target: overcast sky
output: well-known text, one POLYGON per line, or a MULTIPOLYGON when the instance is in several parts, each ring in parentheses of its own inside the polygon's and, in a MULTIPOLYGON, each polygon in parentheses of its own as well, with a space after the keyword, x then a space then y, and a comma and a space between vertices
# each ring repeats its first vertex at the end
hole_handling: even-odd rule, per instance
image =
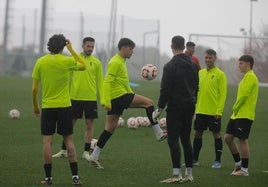
MULTIPOLYGON (((169 51, 171 37, 178 34, 184 36, 188 40, 190 33, 205 34, 238 35, 242 35, 239 28, 244 28, 249 32, 250 14, 250 8, 251 0, 117 0, 118 4, 118 16, 122 15, 135 18, 150 19, 159 19, 161 36, 160 40, 161 50, 165 51, 169 51)), ((104 16, 109 16, 110 12, 111 0, 51 0, 50 6, 53 6, 54 11, 83 12, 104 16)), ((268 25, 268 0, 258 0, 257 2, 253 2, 253 31, 258 34, 261 30, 264 24, 268 25)), ((23 9, 40 8, 41 0, 8 0, 12 2, 13 6, 17 8, 23 9)), ((0 7, 2 11, 6 0, 0 0, 0 7)), ((0 13, 2 24, 3 22, 3 13, 0 13)))

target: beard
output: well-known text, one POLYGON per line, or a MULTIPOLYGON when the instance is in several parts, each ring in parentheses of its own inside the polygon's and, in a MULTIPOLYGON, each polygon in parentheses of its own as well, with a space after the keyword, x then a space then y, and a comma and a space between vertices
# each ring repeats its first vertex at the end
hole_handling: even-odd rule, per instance
POLYGON ((90 56, 91 55, 93 51, 86 51, 85 54, 86 56, 90 56))

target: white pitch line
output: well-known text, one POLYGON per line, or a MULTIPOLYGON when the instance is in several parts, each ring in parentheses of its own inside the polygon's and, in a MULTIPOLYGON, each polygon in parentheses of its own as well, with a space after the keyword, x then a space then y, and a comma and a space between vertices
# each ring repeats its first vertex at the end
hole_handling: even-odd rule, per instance
POLYGON ((268 173, 268 171, 263 171, 264 173, 268 173))

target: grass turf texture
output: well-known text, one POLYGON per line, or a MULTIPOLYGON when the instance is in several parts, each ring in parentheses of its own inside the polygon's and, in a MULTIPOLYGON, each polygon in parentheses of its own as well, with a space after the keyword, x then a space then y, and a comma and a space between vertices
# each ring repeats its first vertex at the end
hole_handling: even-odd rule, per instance
MULTIPOLYGON (((135 130, 128 129, 126 125, 122 128, 118 128, 102 152, 100 159, 105 169, 103 170, 98 170, 94 168, 85 161, 81 159, 84 143, 83 139, 85 127, 83 120, 79 120, 76 125, 74 130, 75 141, 78 157, 79 170, 80 176, 85 186, 104 186, 119 187, 124 186, 143 187, 169 186, 166 184, 160 184, 159 181, 171 176, 172 169, 167 141, 158 143, 151 128, 139 128, 135 130)), ((44 176, 42 161, 42 138, 40 134, 39 119, 34 116, 32 112, 31 93, 31 78, 25 77, 0 77, 0 83, 1 87, 0 92, 0 136, 1 153, 0 156, 0 187, 23 187, 40 186, 40 181, 44 176), (8 118, 8 113, 11 108, 16 108, 20 110, 22 117, 18 120, 13 120, 8 118)), ((268 153, 268 141, 267 137, 268 127, 267 122, 268 88, 260 88, 259 98, 257 107, 256 120, 252 127, 249 140, 251 153, 249 163, 250 177, 234 177, 229 175, 233 168, 234 163, 231 155, 225 143, 222 158, 222 169, 211 169, 214 158, 214 142, 210 132, 204 132, 202 148, 199 161, 201 166, 193 168, 194 183, 186 185, 193 186, 267 186, 268 178, 268 165, 267 157, 268 153)), ((65 187, 72 186, 71 175, 68 163, 66 159, 53 159, 53 186, 58 187, 65 187)), ((159 82, 142 81, 139 87, 133 89, 137 93, 152 98, 156 104, 159 94, 159 82)), ((230 116, 232 104, 234 103, 237 86, 228 86, 228 96, 222 122, 222 135, 224 135, 226 125, 230 116)), ((99 108, 99 119, 95 120, 95 128, 94 137, 97 138, 104 128, 105 116, 105 112, 101 106, 99 108)), ((145 110, 139 109, 129 109, 124 112, 123 117, 125 121, 132 116, 145 116, 145 110)), ((54 135, 53 153, 59 152, 62 138, 58 135, 54 135)))

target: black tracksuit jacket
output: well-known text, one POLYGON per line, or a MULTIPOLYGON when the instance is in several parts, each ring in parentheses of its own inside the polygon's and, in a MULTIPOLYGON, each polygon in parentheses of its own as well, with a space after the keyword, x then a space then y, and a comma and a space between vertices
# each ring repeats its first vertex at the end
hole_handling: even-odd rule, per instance
POLYGON ((159 96, 158 107, 163 109, 167 104, 167 111, 182 109, 188 105, 196 104, 199 80, 198 75, 198 71, 197 67, 194 62, 191 61, 189 56, 182 53, 174 56, 163 68, 163 74, 161 82, 160 97, 159 96))

